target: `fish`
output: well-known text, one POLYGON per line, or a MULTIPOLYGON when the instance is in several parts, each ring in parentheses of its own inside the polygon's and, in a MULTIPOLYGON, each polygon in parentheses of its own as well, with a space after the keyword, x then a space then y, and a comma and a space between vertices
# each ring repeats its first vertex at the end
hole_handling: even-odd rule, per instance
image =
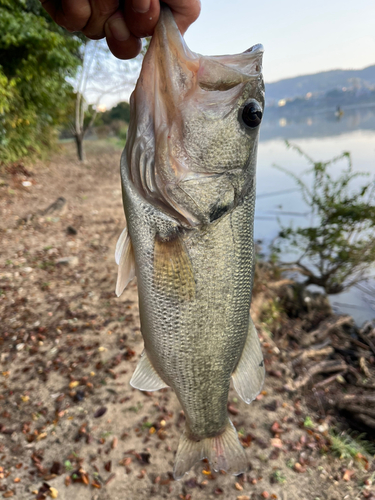
POLYGON ((130 100, 131 113, 127 140, 120 167, 126 226, 117 243, 115 256, 118 267, 116 293, 119 297, 131 279, 137 278, 141 327, 144 350, 130 382, 131 386, 142 391, 154 391, 167 387, 174 390, 186 417, 186 427, 180 438, 174 464, 174 478, 181 479, 199 460, 207 458, 215 471, 222 470, 238 475, 247 469, 247 457, 227 412, 228 396, 231 379, 240 398, 248 404, 255 399, 263 385, 265 371, 260 342, 249 312, 253 285, 254 253, 253 232, 257 147, 264 106, 264 84, 262 74, 262 45, 256 45, 241 54, 220 56, 202 56, 191 51, 179 31, 172 13, 167 6, 162 5, 160 17, 143 62, 139 78, 130 100))

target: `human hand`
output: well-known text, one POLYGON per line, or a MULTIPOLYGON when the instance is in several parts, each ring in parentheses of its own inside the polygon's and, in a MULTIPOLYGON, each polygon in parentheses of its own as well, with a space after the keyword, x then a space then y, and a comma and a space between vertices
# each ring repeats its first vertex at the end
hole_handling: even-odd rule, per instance
MULTIPOLYGON (((114 0, 40 0, 44 8, 51 16, 56 23, 71 31, 82 31, 88 38, 95 39, 106 37, 109 48, 116 57, 122 59, 129 59, 135 57, 140 51, 142 46, 141 38, 152 35, 160 14, 160 5, 159 0, 114 0)), ((178 26, 183 35, 189 26, 196 20, 200 12, 200 0, 164 0, 172 11, 178 26)))

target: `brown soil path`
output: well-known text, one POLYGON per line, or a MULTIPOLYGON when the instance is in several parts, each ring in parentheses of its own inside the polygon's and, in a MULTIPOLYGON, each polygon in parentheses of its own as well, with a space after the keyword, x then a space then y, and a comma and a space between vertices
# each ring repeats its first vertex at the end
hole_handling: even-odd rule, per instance
POLYGON ((116 265, 113 258, 115 245, 124 221, 121 198, 119 167, 120 150, 98 143, 87 143, 87 164, 80 166, 70 143, 49 162, 32 168, 30 178, 17 167, 0 177, 0 497, 23 500, 49 498, 57 493, 60 500, 116 500, 171 499, 192 500, 215 499, 335 500, 371 498, 370 474, 348 460, 340 460, 329 453, 326 437, 327 422, 316 423, 301 399, 285 392, 280 352, 267 339, 262 339, 268 373, 264 389, 257 401, 248 406, 238 400, 231 390, 229 412, 247 450, 248 462, 247 473, 237 478, 224 474, 211 474, 206 463, 200 464, 180 482, 173 481, 171 473, 179 436, 184 428, 184 420, 174 393, 168 389, 151 394, 144 394, 131 388, 129 380, 142 350, 142 339, 140 334, 136 284, 132 283, 119 300, 115 295, 116 265), (66 199, 64 207, 46 214, 40 213, 60 196, 66 199), (312 417, 314 428, 303 426, 307 416, 312 417), (25 181, 32 182, 30 187, 21 185, 25 181))

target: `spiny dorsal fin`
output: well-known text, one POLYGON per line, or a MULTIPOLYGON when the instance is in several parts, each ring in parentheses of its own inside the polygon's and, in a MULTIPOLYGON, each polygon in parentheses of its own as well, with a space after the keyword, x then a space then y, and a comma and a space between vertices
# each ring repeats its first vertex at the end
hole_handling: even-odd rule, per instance
POLYGON ((176 297, 183 301, 195 299, 195 284, 194 275, 190 259, 185 246, 180 235, 176 234, 170 239, 166 241, 156 237, 154 247, 154 277, 155 283, 160 292, 164 293, 170 297, 176 297))
POLYGON ((248 334, 242 354, 237 366, 232 376, 234 386, 238 394, 245 403, 250 404, 260 392, 263 385, 265 374, 264 362, 259 339, 253 322, 250 316, 248 334))
POLYGON ((160 377, 152 365, 147 355, 146 351, 144 351, 133 375, 130 381, 130 385, 135 388, 144 391, 154 391, 159 390, 168 386, 160 377))
POLYGON ((116 246, 115 257, 116 262, 118 265, 118 273, 116 287, 116 295, 119 297, 122 293, 127 285, 135 276, 135 264, 134 253, 132 243, 127 228, 125 228, 121 234, 118 241, 116 246))

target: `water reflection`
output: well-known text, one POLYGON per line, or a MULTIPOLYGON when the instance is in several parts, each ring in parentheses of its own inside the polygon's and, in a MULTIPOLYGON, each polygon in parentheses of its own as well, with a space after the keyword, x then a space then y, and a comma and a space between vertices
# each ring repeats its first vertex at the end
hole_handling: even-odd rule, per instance
POLYGON ((343 114, 338 116, 335 109, 315 109, 314 114, 304 115, 284 115, 285 111, 282 107, 272 108, 266 108, 260 135, 260 140, 265 141, 277 138, 282 138, 295 139, 313 137, 324 137, 343 134, 357 130, 364 130, 375 131, 375 104, 371 106, 367 105, 357 105, 342 107, 343 114))

